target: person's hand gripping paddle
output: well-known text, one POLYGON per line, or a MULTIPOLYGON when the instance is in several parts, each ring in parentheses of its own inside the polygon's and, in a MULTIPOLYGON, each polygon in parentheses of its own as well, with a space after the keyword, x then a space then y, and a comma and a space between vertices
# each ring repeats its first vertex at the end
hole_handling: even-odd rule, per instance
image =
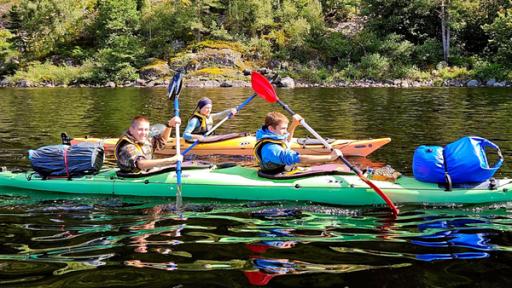
MULTIPOLYGON (((169 100, 174 101, 174 111, 175 117, 179 117, 180 112, 179 105, 179 98, 182 88, 182 72, 178 71, 174 76, 168 87, 168 96, 169 100)), ((182 176, 182 162, 180 159, 176 164, 176 174, 177 180, 176 184, 177 188, 176 195, 176 208, 178 212, 182 205, 182 182, 181 184, 182 176)), ((175 131, 176 155, 181 154, 180 147, 180 124, 176 123, 175 131)))

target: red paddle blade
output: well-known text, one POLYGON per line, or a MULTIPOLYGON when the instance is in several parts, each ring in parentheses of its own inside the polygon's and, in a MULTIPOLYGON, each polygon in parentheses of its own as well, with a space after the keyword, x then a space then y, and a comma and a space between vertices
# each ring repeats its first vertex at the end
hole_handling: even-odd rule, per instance
POLYGON ((255 71, 254 70, 251 74, 251 81, 252 89, 261 97, 266 101, 272 103, 273 103, 277 102, 278 98, 274 89, 270 82, 264 76, 259 73, 255 71))

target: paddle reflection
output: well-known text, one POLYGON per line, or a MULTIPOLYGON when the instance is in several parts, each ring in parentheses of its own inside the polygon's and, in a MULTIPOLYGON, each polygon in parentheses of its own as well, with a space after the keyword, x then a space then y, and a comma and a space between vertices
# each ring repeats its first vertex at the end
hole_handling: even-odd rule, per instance
MULTIPOLYGON (((157 223, 167 218, 162 218, 162 214, 167 208, 163 205, 157 205, 144 211, 148 215, 149 219, 145 223, 134 225, 129 228, 131 233, 136 235, 130 237, 130 244, 135 247, 133 252, 142 253, 148 253, 148 246, 153 245, 158 245, 162 244, 167 245, 176 245, 182 242, 176 240, 154 241, 148 240, 149 237, 154 236, 159 236, 175 238, 176 237, 181 237, 181 232, 185 225, 179 225, 174 229, 167 229, 161 232, 161 229, 157 229, 157 223)), ((153 249, 162 254, 172 254, 168 249, 158 249, 153 249)))
POLYGON ((260 286, 266 286, 273 277, 285 275, 296 275, 308 273, 347 273, 365 270, 388 268, 400 268, 412 265, 408 263, 380 266, 345 264, 334 264, 330 265, 326 264, 319 264, 302 261, 285 259, 259 258, 253 258, 250 262, 254 268, 252 269, 244 271, 244 274, 251 285, 260 286))
MULTIPOLYGON (((270 248, 282 249, 286 249, 293 248, 297 243, 297 241, 290 240, 286 241, 275 239, 277 240, 268 240, 260 241, 256 243, 246 244, 246 247, 251 251, 255 253, 264 253, 270 248)), ((269 233, 263 233, 259 234, 260 237, 271 238, 291 237, 295 237, 298 235, 294 235, 290 232, 293 232, 293 229, 269 229, 269 233)))

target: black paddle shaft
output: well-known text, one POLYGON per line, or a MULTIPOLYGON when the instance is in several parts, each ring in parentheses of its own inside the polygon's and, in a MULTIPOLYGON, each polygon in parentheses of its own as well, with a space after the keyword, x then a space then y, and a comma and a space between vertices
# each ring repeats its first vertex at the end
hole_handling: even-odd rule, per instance
POLYGON ((293 115, 297 114, 286 104, 279 99, 277 99, 277 103, 281 105, 283 108, 285 110, 292 115, 293 115))

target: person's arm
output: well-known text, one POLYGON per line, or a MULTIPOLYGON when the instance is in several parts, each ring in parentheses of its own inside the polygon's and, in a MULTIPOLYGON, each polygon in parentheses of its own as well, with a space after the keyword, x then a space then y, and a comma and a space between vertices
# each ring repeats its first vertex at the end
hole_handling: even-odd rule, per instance
POLYGON ((301 155, 299 156, 300 160, 300 163, 305 164, 313 164, 317 163, 333 161, 337 159, 338 157, 343 156, 342 152, 337 149, 334 149, 331 153, 330 155, 301 155))
POLYGON ((165 144, 168 140, 169 140, 172 129, 174 127, 178 124, 181 124, 181 120, 180 117, 173 117, 166 123, 166 127, 162 132, 160 135, 164 141, 165 144))
POLYGON ((189 120, 187 125, 185 129, 183 134, 183 138, 188 141, 192 141, 196 139, 201 140, 203 140, 204 136, 202 135, 192 134, 192 131, 200 124, 198 119, 194 117, 189 120))
POLYGON ((289 127, 288 132, 289 134, 287 140, 289 142, 291 142, 292 139, 294 134, 295 129, 300 125, 301 120, 303 120, 303 118, 298 114, 296 114, 292 116, 292 121, 289 127))
POLYGON ((299 153, 295 151, 289 149, 285 149, 277 144, 267 144, 262 148, 261 152, 262 158, 265 163, 270 162, 279 165, 292 165, 300 162, 299 153))
POLYGON ((222 119, 229 115, 231 113, 236 116, 237 110, 236 108, 231 108, 217 113, 211 113, 210 115, 214 121, 222 119))
POLYGON ((144 170, 150 169, 154 167, 161 167, 165 166, 170 165, 178 161, 183 159, 183 155, 177 155, 173 157, 164 158, 160 159, 146 159, 140 148, 133 144, 127 144, 120 148, 119 155, 117 161, 120 169, 130 171, 136 171, 137 169, 144 170))
POLYGON ((152 168, 159 167, 163 167, 171 165, 179 161, 183 161, 183 156, 181 155, 174 155, 176 156, 166 158, 156 159, 142 159, 142 158, 136 161, 137 168, 141 169, 142 170, 148 170, 152 168))
POLYGON ((176 126, 176 124, 181 124, 181 119, 178 117, 173 117, 173 118, 169 120, 166 124, 166 128, 162 131, 162 133, 156 136, 151 139, 153 147, 153 152, 165 149, 167 143, 170 137, 170 135, 172 128, 176 126))

